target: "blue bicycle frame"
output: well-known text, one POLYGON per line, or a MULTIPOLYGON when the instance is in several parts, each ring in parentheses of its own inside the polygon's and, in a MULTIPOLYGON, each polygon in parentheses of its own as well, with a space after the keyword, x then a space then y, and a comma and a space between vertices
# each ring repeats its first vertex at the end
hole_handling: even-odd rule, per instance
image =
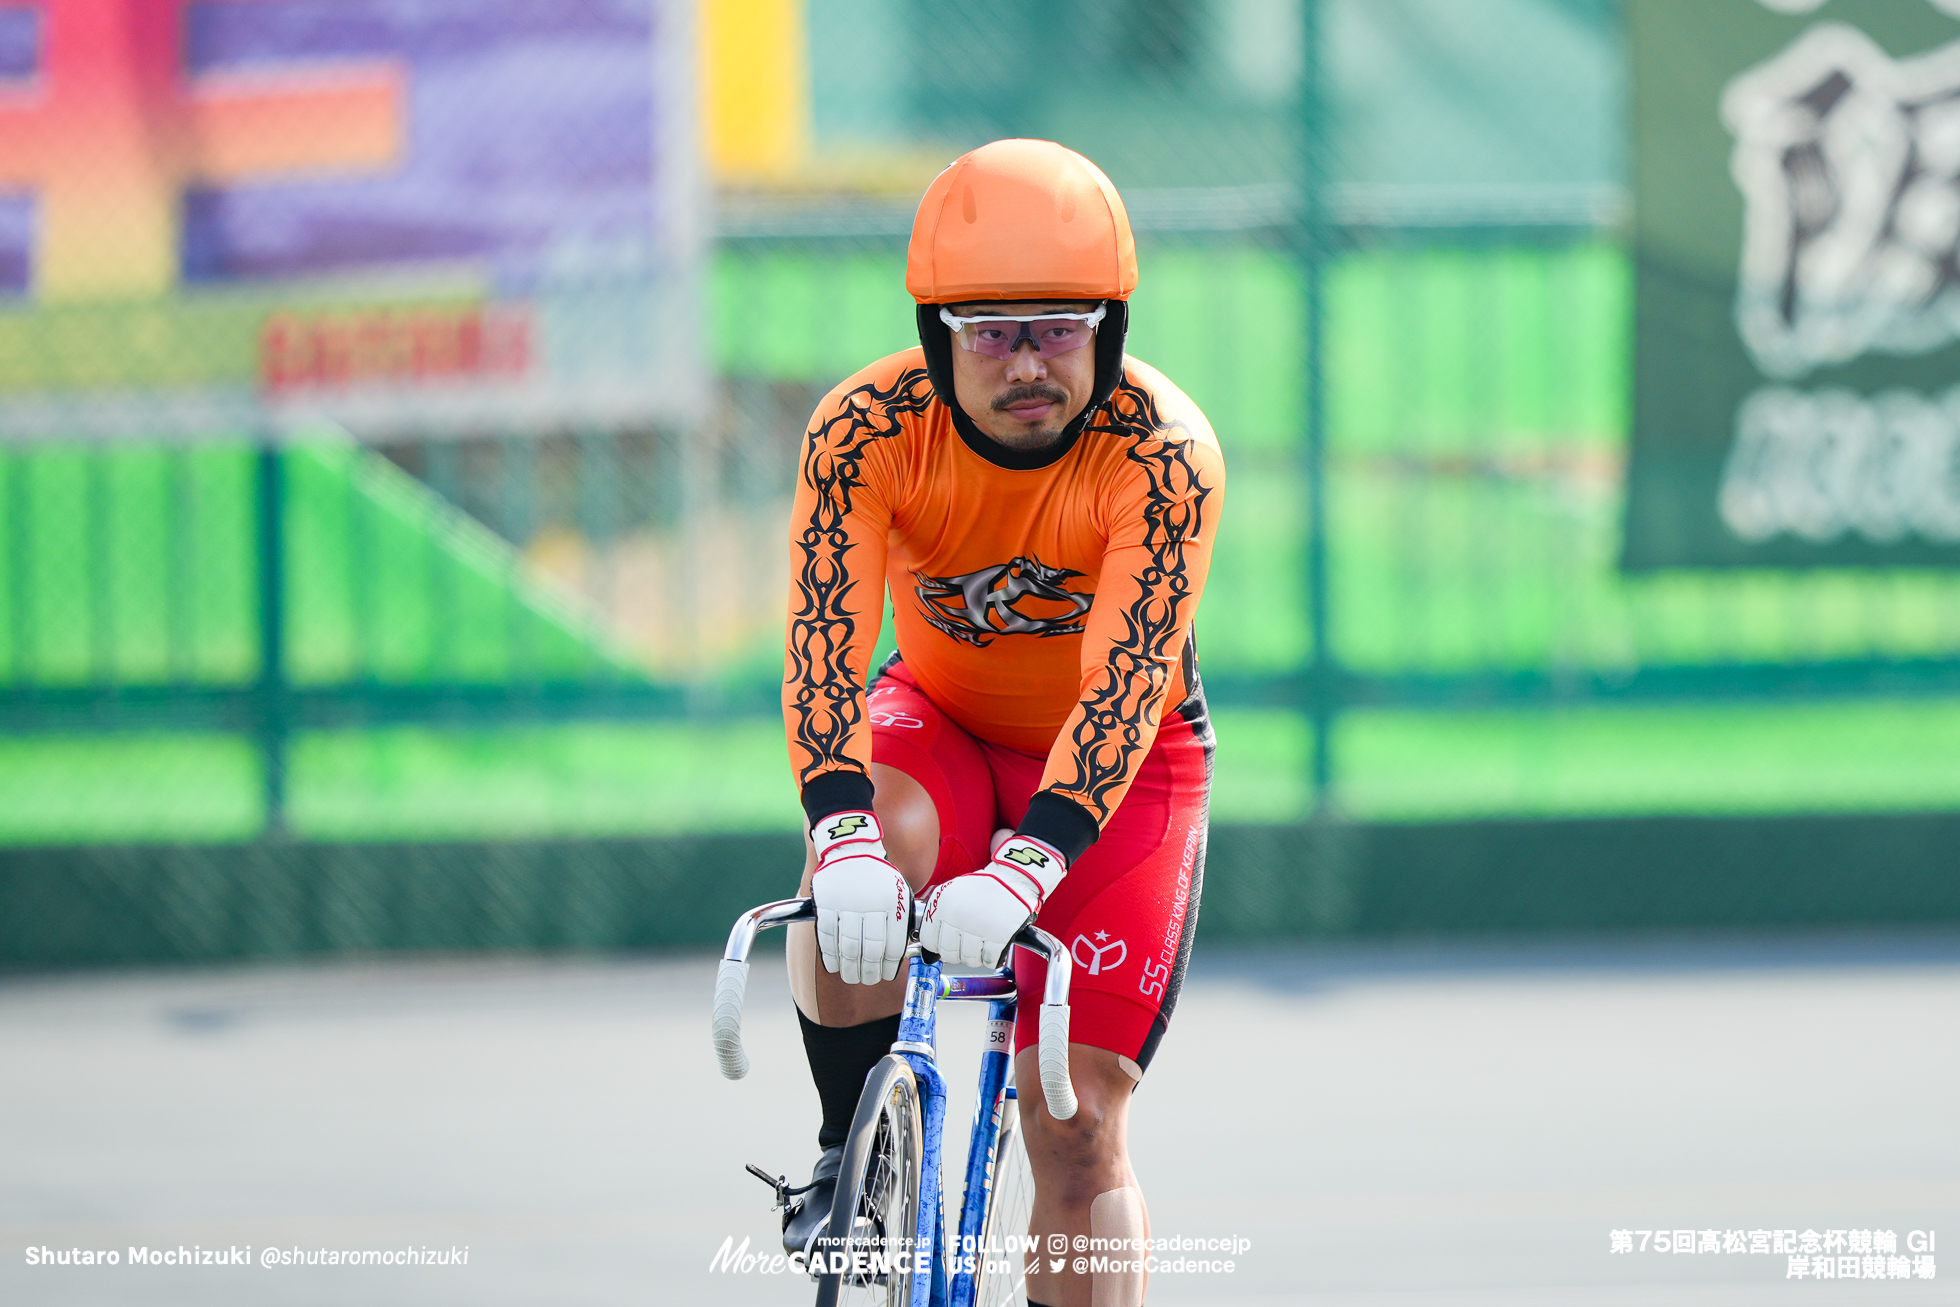
MULTIPOLYGON (((890 1051, 906 1060, 919 1087, 922 1131, 919 1214, 913 1246, 911 1307, 973 1307, 979 1261, 989 1250, 978 1246, 994 1193, 992 1167, 1006 1100, 1017 1093, 1008 1078, 1019 997, 1011 966, 988 976, 946 977, 938 960, 926 961, 915 943, 910 947, 907 986, 897 1038, 890 1051), (989 1001, 987 1046, 983 1051, 957 1237, 950 1250, 944 1237, 943 1153, 946 1083, 936 1063, 936 1013, 940 999, 989 1001), (949 1276, 946 1260, 949 1250, 956 1260, 949 1276)), ((733 1080, 747 1075, 748 1060, 740 1039, 740 1017, 750 948, 760 927, 814 919, 813 901, 799 898, 765 905, 741 916, 732 932, 717 981, 713 1038, 723 1074, 733 1080)), ((1048 963, 1042 1015, 1042 1081, 1052 1114, 1065 1120, 1076 1110, 1067 1074, 1067 1003, 1072 959, 1059 940, 1030 924, 1012 941, 1048 963)))
POLYGON ((1012 1033, 1017 1011, 1017 991, 1011 972, 972 977, 944 977, 939 961, 927 963, 916 953, 911 957, 907 993, 894 1050, 910 1064, 921 1091, 923 1145, 919 1223, 915 1247, 932 1250, 928 1264, 913 1266, 912 1307, 972 1307, 976 1280, 975 1258, 987 1255, 978 1245, 992 1195, 991 1172, 1005 1099, 1016 1091, 1008 1084, 1012 1033), (936 1005, 939 999, 989 1000, 989 1041, 982 1055, 974 1119, 971 1127, 960 1219, 951 1253, 955 1263, 949 1278, 942 1229, 944 1212, 942 1174, 946 1083, 936 1064, 936 1005))

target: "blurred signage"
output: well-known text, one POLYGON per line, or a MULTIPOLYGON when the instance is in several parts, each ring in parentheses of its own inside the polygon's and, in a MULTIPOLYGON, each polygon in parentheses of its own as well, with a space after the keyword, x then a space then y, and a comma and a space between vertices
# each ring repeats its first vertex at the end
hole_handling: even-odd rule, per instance
POLYGON ((161 434, 273 429, 323 417, 375 436, 562 429, 567 425, 692 421, 705 402, 697 286, 701 256, 688 0, 46 0, 0 4, 0 435, 161 434))
POLYGON ((318 314, 276 313, 267 321, 259 349, 263 390, 275 396, 333 392, 351 386, 416 385, 473 379, 522 379, 533 372, 531 343, 534 320, 527 305, 519 303, 443 309, 332 311, 318 314))
POLYGON ((1627 0, 1627 29, 1632 72, 1637 326, 1633 440, 1624 562, 1630 567, 1960 564, 1960 0, 1627 0))

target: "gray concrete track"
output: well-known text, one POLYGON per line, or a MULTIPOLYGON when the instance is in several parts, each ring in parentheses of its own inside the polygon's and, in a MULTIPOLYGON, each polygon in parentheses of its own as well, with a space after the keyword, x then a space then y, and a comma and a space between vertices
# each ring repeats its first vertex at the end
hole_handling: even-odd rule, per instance
MULTIPOLYGON (((1241 950, 1202 947, 1172 1030, 1135 1106, 1133 1148, 1158 1235, 1250 1239, 1230 1274, 1156 1276, 1152 1302, 1243 1306, 1496 1307, 1960 1302, 1960 936, 1919 935, 1727 941, 1241 950), (1937 1281, 1788 1283, 1782 1257, 1609 1253, 1609 1229, 1936 1230, 1952 1249, 1937 1281)), ((706 1270, 723 1239, 769 1248, 775 1221, 746 1160, 800 1175, 811 1160, 815 1110, 778 961, 757 964, 748 1027, 755 1068, 741 1084, 717 1077, 706 1039, 712 961, 406 961, 0 980, 0 1303, 42 1305, 807 1303, 806 1283, 706 1270), (468 1265, 451 1268, 27 1266, 27 1248, 203 1248, 469 1248, 468 1265)), ((943 1031, 963 1135, 981 1013, 954 1008, 943 1031)))

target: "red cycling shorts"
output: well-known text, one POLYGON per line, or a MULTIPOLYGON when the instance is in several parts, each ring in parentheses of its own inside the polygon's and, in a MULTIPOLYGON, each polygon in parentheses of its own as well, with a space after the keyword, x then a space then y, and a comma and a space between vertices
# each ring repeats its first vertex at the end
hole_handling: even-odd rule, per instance
MULTIPOLYGON (((1168 1024, 1186 967, 1202 884, 1213 739, 1200 690, 1195 688, 1182 706, 1166 715, 1134 782, 1094 845, 1074 863, 1039 915, 1038 924, 1072 948, 1070 1041, 1108 1049, 1146 1068, 1168 1024)), ((993 831, 1019 826, 1042 775, 1047 759, 977 739, 941 712, 917 686, 901 662, 893 661, 875 683, 868 702, 874 761, 903 771, 925 786, 937 809, 942 842, 931 886, 980 868, 990 860, 993 831)), ((1015 1050, 1034 1045, 1046 962, 1016 949, 1017 989, 1030 998, 1019 1005, 1015 1050)))

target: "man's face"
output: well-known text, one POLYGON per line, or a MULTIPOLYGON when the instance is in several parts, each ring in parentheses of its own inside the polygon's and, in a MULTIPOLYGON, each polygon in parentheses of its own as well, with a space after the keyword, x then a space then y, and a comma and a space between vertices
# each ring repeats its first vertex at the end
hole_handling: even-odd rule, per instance
MULTIPOLYGON (((1031 341, 1022 341, 1010 358, 1003 360, 965 349, 956 336, 951 342, 955 392, 960 405, 984 434, 1006 447, 1022 450, 1039 450, 1059 440, 1065 427, 1084 410, 1093 392, 1096 349, 1094 342, 1062 354, 1039 355, 1031 341)), ((1036 317, 1045 314, 1094 312, 1095 301, 1064 304, 1022 302, 949 305, 954 316, 1036 317)))

